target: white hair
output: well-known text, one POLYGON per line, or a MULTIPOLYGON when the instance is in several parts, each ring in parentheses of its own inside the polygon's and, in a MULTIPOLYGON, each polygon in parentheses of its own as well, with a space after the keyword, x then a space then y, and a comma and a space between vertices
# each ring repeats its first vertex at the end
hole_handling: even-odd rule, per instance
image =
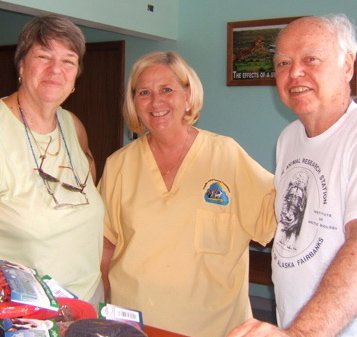
POLYGON ((345 14, 332 14, 313 18, 320 20, 324 23, 335 33, 338 44, 341 50, 341 53, 339 53, 339 64, 341 65, 344 61, 346 54, 351 54, 355 57, 357 52, 356 29, 355 25, 351 22, 345 14))
MULTIPOLYGON (((347 54, 352 54, 355 60, 357 51, 356 31, 356 27, 349 19, 345 14, 328 14, 330 15, 318 16, 308 16, 297 19, 298 22, 301 19, 311 19, 324 25, 336 38, 339 48, 338 63, 341 67, 343 63, 347 54)), ((276 45, 284 33, 284 32, 287 27, 284 27, 278 34, 276 40, 276 45)))

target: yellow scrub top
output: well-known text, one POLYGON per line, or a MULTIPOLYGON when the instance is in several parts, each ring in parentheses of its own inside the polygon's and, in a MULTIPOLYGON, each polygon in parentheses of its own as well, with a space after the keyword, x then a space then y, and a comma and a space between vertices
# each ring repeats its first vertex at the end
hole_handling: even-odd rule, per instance
POLYGON ((198 135, 177 173, 172 189, 168 191, 149 147, 146 135, 112 154, 107 160, 100 188, 108 212, 105 225, 105 236, 116 245, 109 275, 111 286, 111 303, 142 311, 145 324, 195 337, 223 337, 232 328, 251 316, 248 292, 248 263, 249 243, 251 239, 265 244, 271 240, 275 229, 273 176, 256 162, 232 139, 199 129, 198 135))

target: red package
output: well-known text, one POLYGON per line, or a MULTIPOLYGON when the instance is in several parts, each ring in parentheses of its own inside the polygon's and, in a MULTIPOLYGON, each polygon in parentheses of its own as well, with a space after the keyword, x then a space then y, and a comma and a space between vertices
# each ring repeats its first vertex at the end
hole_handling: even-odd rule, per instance
POLYGON ((58 312, 46 309, 42 309, 35 311, 27 316, 27 318, 42 319, 54 319, 57 321, 73 321, 81 319, 90 318, 97 318, 97 313, 94 307, 90 303, 77 299, 60 297, 56 299, 60 307, 58 312))
POLYGON ((58 312, 51 310, 45 309, 30 305, 18 303, 10 301, 0 303, 0 319, 11 318, 20 318, 18 317, 44 320, 51 319, 58 321, 72 321, 87 318, 97 318, 97 313, 94 307, 89 303, 78 299, 66 298, 56 298, 60 307, 58 312))
MULTIPOLYGON (((10 301, 6 301, 8 302, 1 302, 0 305, 0 319, 11 318, 25 317, 29 315, 35 314, 35 313, 46 309, 42 309, 38 307, 26 304, 23 304, 10 301)), ((57 314, 56 311, 55 314, 57 314)))

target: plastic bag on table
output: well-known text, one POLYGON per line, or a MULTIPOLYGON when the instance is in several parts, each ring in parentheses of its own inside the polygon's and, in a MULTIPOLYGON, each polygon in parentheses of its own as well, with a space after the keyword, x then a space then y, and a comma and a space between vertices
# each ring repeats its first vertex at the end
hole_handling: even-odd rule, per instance
POLYGON ((58 310, 58 304, 49 288, 41 279, 35 270, 18 264, 3 260, 0 260, 0 284, 1 288, 0 295, 0 302, 10 301, 19 303, 28 304, 56 311, 58 310))

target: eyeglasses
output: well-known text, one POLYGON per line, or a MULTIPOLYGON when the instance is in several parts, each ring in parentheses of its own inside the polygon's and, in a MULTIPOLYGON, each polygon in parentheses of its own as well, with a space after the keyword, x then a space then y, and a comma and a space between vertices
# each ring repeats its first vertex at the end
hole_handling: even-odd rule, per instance
POLYGON ((36 170, 37 170, 45 185, 48 193, 50 194, 55 204, 55 209, 62 209, 76 206, 85 205, 89 204, 89 202, 85 192, 84 192, 93 162, 91 160, 89 167, 88 172, 85 179, 82 184, 80 180, 77 176, 73 168, 68 166, 59 166, 59 168, 70 169, 73 173, 76 182, 78 186, 76 186, 63 182, 59 179, 50 174, 46 173, 42 168, 44 161, 46 158, 47 151, 53 138, 51 138, 45 150, 45 153, 41 157, 41 162, 39 166, 36 170), (54 183, 59 183, 62 187, 68 191, 72 192, 79 193, 86 199, 82 202, 76 203, 63 203, 59 202, 55 195, 55 193, 50 186, 49 182, 54 183))

